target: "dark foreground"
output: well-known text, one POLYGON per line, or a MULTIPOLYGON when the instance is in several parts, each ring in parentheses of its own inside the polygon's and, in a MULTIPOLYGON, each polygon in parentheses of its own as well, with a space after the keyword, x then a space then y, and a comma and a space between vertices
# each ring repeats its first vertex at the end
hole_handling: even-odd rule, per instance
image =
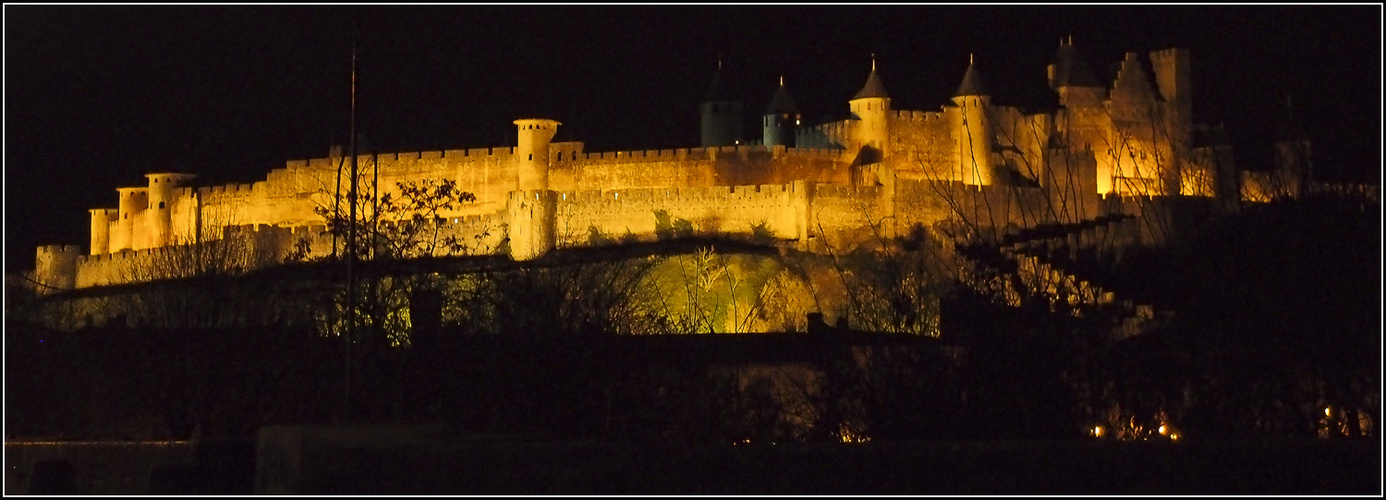
POLYGON ((71 462, 70 488, 81 494, 125 493, 444 494, 1201 494, 1379 494, 1383 485, 1378 441, 1180 442, 1029 442, 845 444, 757 444, 742 446, 687 446, 573 442, 487 437, 460 437, 421 428, 326 428, 282 427, 263 430, 258 442, 205 442, 175 453, 132 446, 107 447, 98 454, 88 445, 50 445, 42 451, 32 445, 7 445, 7 495, 65 487, 52 476, 54 460, 71 462), (147 466, 130 467, 142 459, 147 466))

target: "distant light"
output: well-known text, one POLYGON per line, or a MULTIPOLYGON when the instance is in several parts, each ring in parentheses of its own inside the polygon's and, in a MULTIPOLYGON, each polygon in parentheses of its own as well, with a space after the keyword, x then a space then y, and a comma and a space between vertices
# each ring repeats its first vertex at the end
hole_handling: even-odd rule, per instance
POLYGON ((1181 437, 1176 433, 1170 435, 1171 440, 1177 441, 1181 437))
POLYGON ((1162 424, 1158 429, 1159 434, 1164 435, 1168 433, 1168 430, 1166 426, 1162 424))
POLYGON ((1331 416, 1330 407, 1325 407, 1324 412, 1325 416, 1331 416))
POLYGON ((1092 431, 1093 435, 1096 437, 1102 437, 1104 429, 1100 426, 1095 426, 1092 431))

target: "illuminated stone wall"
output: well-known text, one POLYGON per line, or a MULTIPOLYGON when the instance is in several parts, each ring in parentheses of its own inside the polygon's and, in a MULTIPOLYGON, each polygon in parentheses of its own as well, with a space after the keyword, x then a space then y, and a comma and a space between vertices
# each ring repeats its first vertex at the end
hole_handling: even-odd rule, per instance
MULTIPOLYGON (((762 222, 775 236, 818 251, 847 247, 959 216, 981 225, 998 227, 1087 220, 1123 205, 1098 202, 1104 196, 1238 196, 1237 175, 1227 175, 1227 152, 1191 147, 1189 52, 1172 48, 1150 53, 1148 65, 1135 53, 1127 53, 1107 87, 1058 87, 1060 107, 1052 113, 1033 113, 991 102, 988 96, 957 97, 933 111, 889 110, 888 100, 879 99, 884 114, 867 128, 859 117, 798 128, 795 147, 750 145, 635 151, 587 152, 582 142, 548 142, 559 123, 542 119, 519 119, 516 146, 361 155, 356 158, 361 192, 396 193, 397 182, 451 180, 477 200, 447 214, 445 229, 471 243, 475 252, 493 252, 513 233, 527 238, 517 258, 539 257, 548 249, 587 244, 594 229, 609 238, 654 239, 656 211, 690 222, 700 234, 746 233, 762 222), (970 156, 989 171, 973 173, 963 168, 962 137, 981 151, 970 156), (882 141, 862 134, 887 135, 881 154, 863 154, 862 146, 882 141), (542 124, 542 138, 531 128, 542 124)), ((330 209, 335 194, 349 191, 350 159, 335 153, 328 157, 290 161, 253 184, 189 187, 187 175, 151 173, 149 186, 119 188, 119 208, 92 210, 90 256, 78 260, 74 283, 79 287, 122 282, 141 264, 141 251, 221 239, 223 228, 248 226, 300 235, 299 229, 324 222, 315 209, 330 209)), ((312 235, 314 255, 330 253, 330 243, 312 235)))

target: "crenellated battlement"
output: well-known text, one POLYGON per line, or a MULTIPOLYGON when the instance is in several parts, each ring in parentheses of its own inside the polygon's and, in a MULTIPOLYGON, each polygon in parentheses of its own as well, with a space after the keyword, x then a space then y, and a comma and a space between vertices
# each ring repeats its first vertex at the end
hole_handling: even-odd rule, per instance
POLYGON ((198 192, 200 196, 219 196, 242 195, 248 195, 252 193, 254 186, 253 184, 241 184, 233 183, 231 184, 199 187, 198 192))
MULTIPOLYGON (((404 163, 438 161, 478 161, 490 159, 506 160, 514 157, 514 147, 495 147, 491 148, 481 148, 395 152, 371 154, 357 154, 357 165, 368 165, 374 160, 382 163, 389 162, 399 162, 404 163)), ((299 160, 287 160, 285 170, 295 170, 308 169, 313 170, 326 169, 335 170, 339 162, 350 158, 330 157, 299 160)))
MULTIPOLYGON (((1045 191, 1059 185, 1077 186, 1081 192, 1063 199, 1084 201, 1052 211, 1065 220, 1090 217, 1099 197, 1124 190, 1111 179, 1164 180, 1152 158, 1175 148, 1172 139, 1131 135, 1129 131, 1192 125, 1172 122, 1149 128, 1137 111, 1155 95, 1188 104, 1188 50, 1163 48, 1149 53, 1151 68, 1147 71, 1136 53, 1126 53, 1118 63, 1111 100, 1067 103, 1067 114, 1027 113, 1016 107, 989 106, 984 115, 946 100, 938 110, 866 109, 843 103, 858 116, 797 128, 792 147, 752 137, 737 137, 704 144, 738 144, 702 147, 586 152, 582 141, 551 142, 560 123, 544 118, 518 119, 516 143, 511 146, 357 154, 355 163, 380 179, 382 193, 398 182, 448 180, 477 199, 445 222, 445 231, 478 236, 501 248, 495 228, 505 225, 524 241, 524 258, 534 258, 551 248, 550 237, 572 246, 582 234, 559 236, 553 225, 582 233, 591 227, 612 234, 654 235, 654 212, 682 219, 704 232, 742 231, 763 221, 780 236, 810 247, 811 231, 830 230, 829 241, 851 241, 851 234, 884 219, 894 224, 931 223, 948 216, 946 197, 986 208, 986 214, 969 214, 1006 222, 1038 211, 1032 205, 1045 203, 1045 191), (1059 150, 1094 158, 1087 167, 1062 171, 1050 169, 1047 155, 1059 150), (964 151, 961 137, 980 145, 981 155, 964 151), (1041 166, 1040 170, 1016 173, 1020 165, 1041 166)), ((151 186, 119 188, 120 208, 91 211, 92 255, 79 259, 82 269, 108 268, 105 281, 82 278, 81 283, 112 282, 111 270, 162 254, 170 243, 198 233, 194 226, 224 219, 253 224, 223 228, 230 237, 249 237, 280 254, 294 238, 321 238, 323 227, 302 225, 315 219, 315 207, 330 197, 346 159, 338 146, 327 157, 289 160, 257 182, 191 187, 170 180, 187 174, 151 174, 151 186)), ((1191 116, 1172 105, 1166 122, 1191 116)))
POLYGON ((944 112, 940 111, 893 110, 891 110, 892 118, 897 120, 906 121, 913 123, 932 123, 943 122, 946 118, 944 112))
POLYGON ((790 184, 764 184, 760 185, 689 187, 615 189, 611 190, 593 190, 559 193, 560 203, 595 204, 638 204, 665 203, 669 204, 721 202, 743 204, 768 203, 775 202, 795 188, 790 184))

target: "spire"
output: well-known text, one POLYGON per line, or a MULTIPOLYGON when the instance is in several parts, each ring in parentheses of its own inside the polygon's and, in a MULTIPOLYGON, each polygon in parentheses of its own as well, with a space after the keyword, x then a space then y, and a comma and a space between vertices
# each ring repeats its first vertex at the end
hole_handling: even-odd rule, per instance
POLYGON ((1276 129, 1276 141, 1303 140, 1307 140, 1308 137, 1298 120, 1289 94, 1286 94, 1285 106, 1277 120, 1276 129))
POLYGON ((867 98, 888 98, 889 96, 876 71, 876 64, 875 55, 872 53, 872 69, 862 89, 853 96, 851 100, 867 98))
POLYGON ((989 95, 975 67, 972 54, 969 54, 969 66, 964 75, 962 82, 954 96, 985 96, 989 95))
POLYGON ((704 100, 704 102, 722 101, 726 100, 721 84, 722 62, 719 57, 718 62, 717 70, 704 100))
POLYGON ((1070 34, 1066 44, 1062 39, 1054 58, 1053 63, 1055 67, 1054 77, 1051 86, 1056 89, 1064 86, 1077 87, 1100 87, 1104 86, 1094 75, 1072 44, 1072 38, 1070 34))
POLYGON ((783 78, 781 75, 780 80, 780 85, 777 89, 765 114, 797 113, 797 109, 794 103, 790 97, 784 85, 783 78))

